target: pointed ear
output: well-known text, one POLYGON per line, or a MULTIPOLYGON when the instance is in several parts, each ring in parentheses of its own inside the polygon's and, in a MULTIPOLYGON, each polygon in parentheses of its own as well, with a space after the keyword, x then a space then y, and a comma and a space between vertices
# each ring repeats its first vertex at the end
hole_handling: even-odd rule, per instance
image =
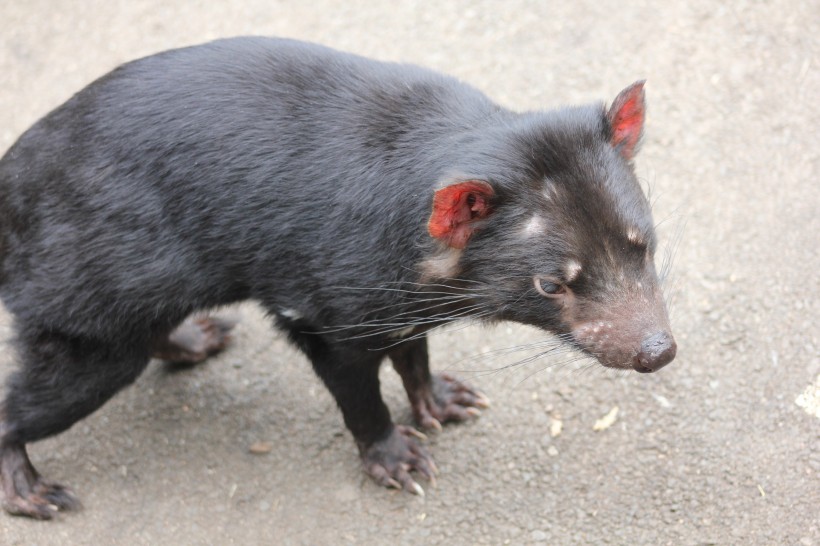
POLYGON ((428 231, 431 236, 444 242, 450 247, 460 249, 464 248, 476 227, 475 222, 486 217, 492 213, 491 200, 494 195, 494 190, 487 182, 478 180, 471 180, 452 184, 436 191, 434 196, 432 213, 428 222, 428 231))
POLYGON ((639 142, 642 134, 645 117, 645 100, 644 89, 645 79, 633 84, 619 93, 606 115, 612 131, 611 136, 611 143, 621 154, 626 160, 632 160, 637 152, 639 142))

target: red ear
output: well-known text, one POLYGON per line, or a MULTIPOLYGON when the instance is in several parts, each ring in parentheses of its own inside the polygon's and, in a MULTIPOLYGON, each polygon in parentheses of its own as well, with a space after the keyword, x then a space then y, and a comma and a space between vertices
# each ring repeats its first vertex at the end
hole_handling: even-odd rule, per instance
POLYGON ((492 212, 490 201, 494 194, 493 188, 486 182, 478 180, 472 180, 453 184, 436 191, 433 200, 433 209, 428 224, 428 231, 432 237, 442 240, 450 247, 460 249, 465 247, 475 228, 473 222, 485 218, 492 212))
POLYGON ((637 151, 637 146, 641 138, 645 117, 645 111, 644 88, 645 80, 641 80, 620 92, 607 113, 607 117, 612 130, 611 144, 618 149, 622 156, 628 160, 632 159, 637 151))

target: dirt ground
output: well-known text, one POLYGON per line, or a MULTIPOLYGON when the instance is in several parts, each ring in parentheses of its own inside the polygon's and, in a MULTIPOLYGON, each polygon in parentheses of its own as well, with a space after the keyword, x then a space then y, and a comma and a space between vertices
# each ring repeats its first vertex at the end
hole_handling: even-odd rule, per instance
MULTIPOLYGON (((817 302, 820 291, 820 151, 820 5, 817 0, 645 2, 584 0, 573 2, 450 2, 118 1, 0 1, 0 150, 5 150, 33 122, 91 80, 127 60, 169 48, 240 34, 287 35, 383 59, 412 62, 453 74, 479 87, 504 105, 523 110, 611 99, 633 80, 648 78, 649 117, 645 144, 637 159, 640 176, 651 188, 661 239, 674 250, 672 319, 679 346, 677 361, 656 375, 614 374, 600 368, 543 359, 501 370, 523 355, 488 357, 487 352, 544 338, 544 334, 518 326, 452 328, 432 338, 433 367, 452 370, 485 390, 494 405, 473 423, 447 427, 428 442, 442 473, 424 498, 379 488, 365 477, 338 411, 303 357, 285 343, 252 304, 230 311, 241 318, 234 346, 206 365, 178 374, 155 362, 135 385, 67 433, 32 446, 32 460, 47 477, 70 484, 86 507, 48 524, 0 515, 0 543, 12 545, 271 544, 791 544, 820 545, 820 367, 817 302), (616 407, 616 421, 603 431, 593 431, 594 423, 616 407), (272 445, 269 453, 253 455, 248 448, 259 441, 272 445)), ((400 422, 409 422, 408 406, 394 372, 383 370, 387 402, 400 422)), ((0 309, 0 374, 4 376, 15 366, 5 341, 11 334, 11 318, 0 309)))

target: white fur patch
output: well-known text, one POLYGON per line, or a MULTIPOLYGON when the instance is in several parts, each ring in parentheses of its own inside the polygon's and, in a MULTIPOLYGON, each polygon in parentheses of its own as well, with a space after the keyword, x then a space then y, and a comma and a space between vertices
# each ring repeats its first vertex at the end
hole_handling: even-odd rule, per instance
POLYGON ((581 271, 582 267, 580 263, 574 260, 571 260, 566 263, 565 269, 566 281, 571 282, 577 278, 581 271))
POLYGON ((543 196, 545 197, 547 201, 551 201, 554 197, 553 193, 553 189, 551 185, 547 184, 543 192, 543 196))
POLYGON ((552 201, 555 197, 555 186, 550 180, 546 179, 544 181, 544 188, 542 194, 546 199, 548 201, 552 201))
POLYGON ((283 317, 294 321, 303 318, 303 314, 298 311, 294 309, 284 309, 279 311, 279 314, 283 317))
POLYGON ((542 234, 545 230, 546 224, 542 217, 537 215, 533 215, 527 222, 524 226, 522 232, 525 237, 531 237, 535 235, 542 234))
POLYGON ((422 261, 420 265, 423 280, 441 279, 454 278, 458 276, 460 269, 458 264, 461 256, 461 249, 447 248, 422 261))
POLYGON ((643 239, 639 230, 635 227, 631 227, 626 231, 627 238, 631 243, 636 244, 643 244, 643 239))

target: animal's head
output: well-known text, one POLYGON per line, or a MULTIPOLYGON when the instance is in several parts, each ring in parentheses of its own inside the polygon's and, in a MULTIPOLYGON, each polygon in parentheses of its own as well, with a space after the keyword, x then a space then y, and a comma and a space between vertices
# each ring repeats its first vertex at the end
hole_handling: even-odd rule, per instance
POLYGON ((427 232, 440 242, 440 253, 426 264, 431 276, 464 278, 481 283, 485 308, 493 309, 493 317, 535 325, 560 335, 608 367, 653 372, 673 360, 676 350, 655 267, 656 236, 649 203, 631 167, 642 135, 645 113, 643 82, 637 82, 620 93, 609 109, 594 105, 534 115, 523 115, 492 129, 498 132, 470 163, 471 175, 452 179, 436 192, 427 232))

